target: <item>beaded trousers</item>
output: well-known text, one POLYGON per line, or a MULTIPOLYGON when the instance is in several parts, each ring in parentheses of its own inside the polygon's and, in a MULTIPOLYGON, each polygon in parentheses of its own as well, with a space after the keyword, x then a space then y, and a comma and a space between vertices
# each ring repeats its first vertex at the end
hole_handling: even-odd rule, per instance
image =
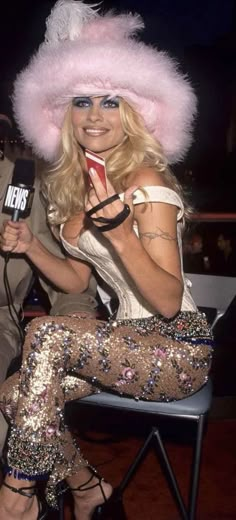
POLYGON ((159 316, 138 320, 125 320, 105 322, 85 317, 74 316, 39 318, 34 319, 28 327, 23 353, 23 363, 20 373, 15 374, 0 387, 0 407, 12 425, 7 450, 7 464, 10 471, 15 468, 19 477, 33 479, 48 478, 48 500, 55 505, 55 486, 63 479, 76 473, 83 466, 87 464, 64 422, 64 406, 66 401, 80 398, 103 389, 142 399, 167 401, 184 398, 196 391, 207 381, 212 357, 212 337, 204 315, 200 313, 182 312, 173 320, 167 320, 159 316))

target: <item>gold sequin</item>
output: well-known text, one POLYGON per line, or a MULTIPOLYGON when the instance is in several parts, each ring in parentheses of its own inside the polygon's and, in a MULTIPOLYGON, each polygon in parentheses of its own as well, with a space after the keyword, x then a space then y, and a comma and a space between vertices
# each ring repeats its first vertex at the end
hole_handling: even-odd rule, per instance
POLYGON ((48 488, 48 498, 55 506, 55 488, 58 482, 76 472, 87 463, 64 423, 64 401, 81 398, 94 392, 99 392, 101 387, 140 399, 168 401, 185 397, 198 390, 207 380, 211 363, 212 349, 212 338, 204 315, 200 313, 181 312, 174 320, 167 320, 158 316, 140 320, 121 320, 106 322, 75 316, 40 318, 33 320, 28 328, 24 349, 23 361, 20 376, 15 374, 1 386, 0 403, 1 407, 12 423, 12 427, 8 447, 8 466, 16 469, 31 478, 49 477, 48 488))

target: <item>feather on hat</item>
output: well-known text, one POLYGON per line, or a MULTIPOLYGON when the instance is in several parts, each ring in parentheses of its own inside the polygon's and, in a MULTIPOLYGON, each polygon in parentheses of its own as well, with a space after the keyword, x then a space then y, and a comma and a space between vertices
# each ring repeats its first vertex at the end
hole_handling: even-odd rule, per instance
POLYGON ((161 144, 170 164, 182 159, 191 143, 191 131, 196 108, 196 98, 188 79, 179 71, 177 63, 166 53, 140 42, 134 35, 145 26, 139 14, 116 14, 110 12, 103 16, 98 13, 97 5, 89 6, 80 1, 60 0, 55 4, 46 22, 45 40, 26 68, 17 76, 14 87, 13 102, 15 118, 27 143, 31 145, 36 154, 50 161, 56 159, 60 140, 60 131, 67 108, 74 96, 82 95, 108 95, 121 96, 142 116, 147 129, 161 144))

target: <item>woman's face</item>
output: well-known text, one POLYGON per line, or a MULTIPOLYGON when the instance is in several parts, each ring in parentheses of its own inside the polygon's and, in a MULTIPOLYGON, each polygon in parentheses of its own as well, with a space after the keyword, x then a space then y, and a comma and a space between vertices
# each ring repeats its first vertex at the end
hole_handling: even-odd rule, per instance
POLYGON ((118 145, 122 142, 125 136, 121 123, 119 107, 119 98, 97 97, 86 97, 76 97, 73 99, 71 117, 74 135, 77 141, 83 148, 87 148, 92 151, 99 154, 104 158, 118 145))

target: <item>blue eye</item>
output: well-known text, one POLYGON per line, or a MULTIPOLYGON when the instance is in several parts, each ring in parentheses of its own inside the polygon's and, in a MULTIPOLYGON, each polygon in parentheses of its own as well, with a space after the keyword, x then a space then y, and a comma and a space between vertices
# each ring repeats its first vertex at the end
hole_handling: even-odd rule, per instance
POLYGON ((72 105, 78 108, 86 108, 91 106, 91 99, 88 97, 74 97, 72 101, 72 105))
POLYGON ((103 99, 101 103, 101 106, 105 108, 118 108, 119 106, 119 99, 118 97, 112 98, 107 98, 107 97, 103 99))

